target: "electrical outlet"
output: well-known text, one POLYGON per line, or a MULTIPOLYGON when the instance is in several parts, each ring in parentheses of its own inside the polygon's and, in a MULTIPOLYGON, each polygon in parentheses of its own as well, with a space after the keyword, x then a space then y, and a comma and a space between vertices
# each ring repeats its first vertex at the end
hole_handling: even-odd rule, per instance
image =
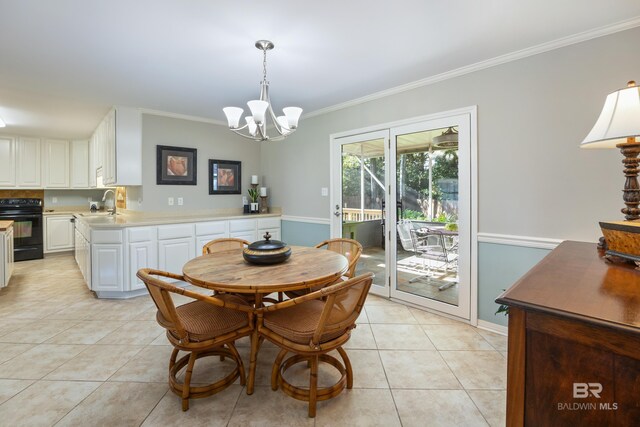
POLYGON ((321 196, 328 196, 328 188, 326 187, 322 187, 321 190, 321 196))
POLYGON ((184 204, 183 198, 181 197, 180 196, 177 200, 178 205, 181 206, 184 204))
POLYGON ((174 204, 174 199, 173 197, 169 197, 168 200, 168 204, 169 206, 173 206, 174 204))
POLYGON ((55 204, 59 201, 58 200, 57 197, 52 197, 52 203, 55 204))

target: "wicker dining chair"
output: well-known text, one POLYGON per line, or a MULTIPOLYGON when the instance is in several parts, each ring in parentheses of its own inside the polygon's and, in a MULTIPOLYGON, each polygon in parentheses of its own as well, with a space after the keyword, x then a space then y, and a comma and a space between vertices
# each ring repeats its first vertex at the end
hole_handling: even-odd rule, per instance
POLYGON ((241 249, 250 244, 251 243, 243 239, 235 238, 219 238, 211 241, 204 245, 202 252, 203 255, 235 249, 241 249))
MULTIPOLYGON (((362 245, 356 240, 344 238, 336 238, 332 239, 326 240, 316 245, 315 248, 321 248, 325 247, 328 250, 342 254, 348 259, 349 263, 348 271, 343 275, 347 278, 351 278, 355 276, 357 264, 363 251, 362 245)), ((319 289, 320 288, 311 288, 284 292, 289 298, 293 298, 304 295, 319 289)))
POLYGON ((255 370, 255 358, 260 342, 264 338, 281 348, 272 367, 271 385, 273 390, 280 388, 288 395, 296 399, 309 402, 308 413, 309 417, 315 417, 317 401, 327 400, 340 394, 345 387, 351 389, 353 385, 353 373, 350 361, 345 351, 342 347, 348 340, 363 306, 372 283, 373 273, 367 273, 357 277, 326 287, 311 293, 257 310, 256 329, 255 334, 260 338, 252 340, 251 371, 255 370), (305 361, 310 369, 309 387, 301 388, 293 386, 285 380, 284 374, 290 367, 305 361), (328 363, 337 369, 342 376, 332 387, 318 388, 318 362, 328 363), (342 362, 326 353, 336 349, 342 358, 342 362), (290 358, 284 359, 288 352, 295 353, 290 358))
POLYGON ((246 382, 244 366, 241 358, 234 344, 235 339, 253 334, 254 322, 253 310, 243 299, 233 295, 222 295, 218 297, 208 296, 172 285, 154 276, 185 280, 181 275, 150 269, 140 269, 136 275, 144 282, 157 308, 156 321, 166 330, 166 336, 174 348, 170 358, 169 369, 169 387, 173 392, 182 397, 182 411, 189 410, 189 398, 203 398, 214 394, 228 387, 239 377, 242 385, 246 382), (227 357, 234 361, 236 365, 232 372, 216 382, 208 385, 192 387, 191 383, 195 360, 207 356, 219 356, 222 361, 227 357), (195 300, 176 307, 171 294, 179 294, 195 300), (178 382, 177 375, 187 366, 183 383, 178 382), (176 361, 179 351, 184 351, 189 353, 176 361))

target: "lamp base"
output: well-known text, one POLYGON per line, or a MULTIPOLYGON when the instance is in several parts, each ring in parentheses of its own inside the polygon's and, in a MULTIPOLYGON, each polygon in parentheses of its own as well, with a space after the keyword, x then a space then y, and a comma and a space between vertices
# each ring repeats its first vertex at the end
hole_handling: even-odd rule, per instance
POLYGON ((599 223, 606 242, 606 248, 605 257, 612 262, 631 262, 640 267, 640 221, 613 221, 611 222, 601 222, 599 223))

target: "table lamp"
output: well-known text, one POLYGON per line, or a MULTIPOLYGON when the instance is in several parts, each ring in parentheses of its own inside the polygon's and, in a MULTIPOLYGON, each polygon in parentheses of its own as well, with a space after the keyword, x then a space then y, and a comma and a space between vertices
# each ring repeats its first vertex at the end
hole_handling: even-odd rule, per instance
POLYGON ((625 221, 599 222, 606 242, 606 252, 607 258, 613 261, 626 260, 633 261, 640 267, 640 211, 640 186, 638 181, 639 165, 640 143, 637 139, 640 134, 640 88, 631 80, 626 87, 608 95, 599 117, 592 129, 581 144, 581 148, 619 148, 624 157, 623 162, 626 179, 623 191, 623 200, 626 206, 621 211, 625 216, 625 221))

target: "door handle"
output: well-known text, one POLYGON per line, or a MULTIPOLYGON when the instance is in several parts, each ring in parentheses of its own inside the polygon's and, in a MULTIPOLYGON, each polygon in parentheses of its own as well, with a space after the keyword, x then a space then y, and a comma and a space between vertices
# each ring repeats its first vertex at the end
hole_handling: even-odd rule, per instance
POLYGON ((336 217, 339 217, 343 214, 339 211, 335 211, 334 214, 336 217))

